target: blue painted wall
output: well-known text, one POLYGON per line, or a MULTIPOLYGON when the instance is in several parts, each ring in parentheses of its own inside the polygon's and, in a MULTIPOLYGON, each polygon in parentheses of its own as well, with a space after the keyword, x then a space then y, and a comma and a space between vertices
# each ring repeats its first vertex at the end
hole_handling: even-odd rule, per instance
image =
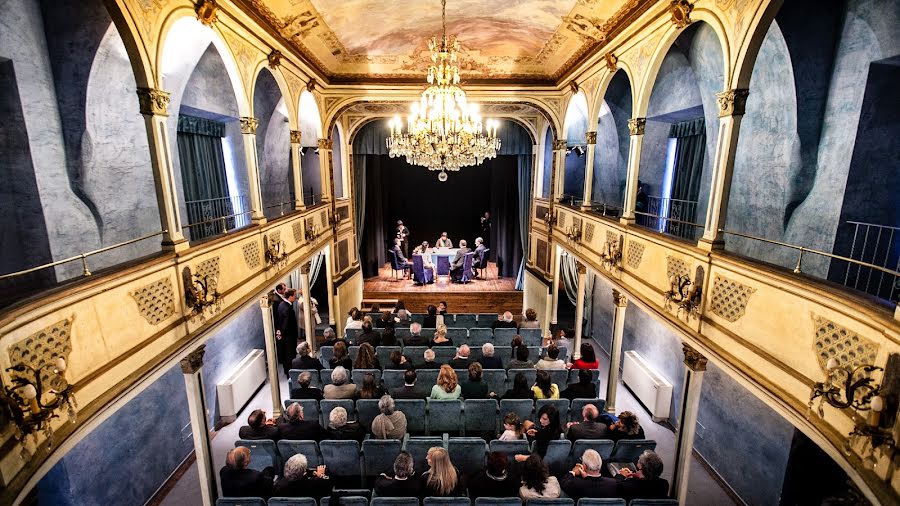
MULTIPOLYGON (((253 98, 253 114, 258 121, 256 140, 261 194, 265 215, 269 220, 281 216, 281 207, 271 207, 293 200, 293 182, 290 158, 290 129, 287 117, 282 113, 287 111, 279 87, 269 69, 263 69, 257 77, 253 98)), ((293 207, 285 207, 285 213, 293 207)))
POLYGON ((552 192, 552 181, 553 137, 552 132, 549 128, 545 133, 544 148, 543 183, 541 198, 549 198, 552 192))
POLYGON ((622 208, 624 201, 624 190, 627 173, 627 166, 630 138, 627 122, 632 116, 632 90, 627 75, 623 70, 618 70, 607 88, 597 125, 598 139, 595 153, 593 186, 592 191, 593 200, 622 208))

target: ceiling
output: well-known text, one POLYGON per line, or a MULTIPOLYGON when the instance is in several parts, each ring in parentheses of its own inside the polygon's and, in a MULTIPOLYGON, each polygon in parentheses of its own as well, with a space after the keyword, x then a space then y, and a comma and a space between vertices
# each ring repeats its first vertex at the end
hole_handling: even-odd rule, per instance
MULTIPOLYGON (((456 35, 461 45, 461 69, 464 82, 500 81, 553 82, 588 53, 590 49, 621 28, 646 1, 630 0, 447 0, 447 34, 456 35)), ((242 0, 243 7, 260 17, 298 50, 324 74, 334 81, 359 82, 374 80, 421 81, 430 62, 427 41, 441 30, 441 5, 439 0, 242 0)))

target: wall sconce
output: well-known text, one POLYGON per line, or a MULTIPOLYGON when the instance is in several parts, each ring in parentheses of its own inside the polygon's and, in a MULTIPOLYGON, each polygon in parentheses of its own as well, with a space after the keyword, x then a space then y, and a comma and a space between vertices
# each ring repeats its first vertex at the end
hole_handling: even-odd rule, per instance
POLYGON ((545 215, 544 214, 543 220, 548 227, 548 228, 552 228, 557 222, 557 218, 555 214, 548 211, 545 215))
POLYGON ((321 235, 322 231, 321 227, 317 223, 312 223, 309 227, 305 227, 305 232, 304 232, 307 243, 312 243, 321 235))
POLYGON ((7 373, 12 372, 19 373, 11 378, 11 386, 3 388, 0 396, 4 409, 16 426, 16 439, 22 444, 22 458, 30 459, 31 455, 27 448, 26 439, 30 436, 37 447, 37 432, 43 432, 47 442, 48 449, 53 447, 53 430, 49 421, 58 417, 57 410, 66 405, 69 422, 75 423, 77 406, 72 388, 65 380, 64 375, 67 365, 64 358, 58 356, 52 363, 36 368, 28 364, 21 363, 6 369, 7 373), (41 374, 46 369, 52 370, 52 374, 48 375, 46 383, 41 374), (48 394, 53 396, 47 399, 48 394))
POLYGON ((340 216, 335 213, 328 211, 328 216, 327 220, 330 227, 334 230, 335 234, 336 234, 338 227, 342 220, 341 220, 340 216))
POLYGON ((190 308, 189 319, 193 322, 199 317, 200 323, 204 322, 207 313, 212 316, 221 312, 222 308, 221 294, 217 290, 218 284, 218 280, 217 276, 207 276, 201 277, 195 274, 191 274, 190 268, 186 267, 183 272, 185 283, 185 301, 188 308, 190 308))
POLYGON ((581 238, 581 227, 578 225, 573 225, 565 228, 565 234, 569 242, 580 242, 581 238))
POLYGON ((688 275, 674 275, 670 277, 670 289, 665 295, 665 308, 670 311, 673 306, 677 307, 677 315, 684 311, 688 317, 692 317, 699 318, 702 298, 702 268, 698 267, 696 280, 692 281, 688 275))
POLYGON ((281 271, 287 264, 288 259, 288 255, 284 241, 269 241, 268 236, 264 235, 263 239, 265 250, 265 258, 267 263, 270 267, 274 267, 281 271))
POLYGON ((623 255, 622 253, 623 249, 624 237, 619 234, 619 240, 617 241, 606 242, 604 249, 600 256, 602 267, 608 271, 617 270, 622 270, 622 266, 621 264, 623 255))

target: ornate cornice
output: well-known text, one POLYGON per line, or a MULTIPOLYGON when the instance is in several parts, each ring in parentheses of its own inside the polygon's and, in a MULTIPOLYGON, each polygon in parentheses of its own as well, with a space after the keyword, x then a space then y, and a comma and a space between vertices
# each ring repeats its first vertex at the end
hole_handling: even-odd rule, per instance
POLYGON ((590 132, 586 132, 586 143, 589 144, 596 144, 597 142, 597 133, 596 131, 592 131, 590 132))
POLYGON ((180 362, 183 374, 193 374, 197 372, 202 368, 203 362, 203 358, 205 351, 205 344, 203 344, 183 358, 180 362))
POLYGON ((706 357, 686 343, 683 343, 684 363, 691 371, 698 372, 706 371, 708 361, 706 357))
POLYGON ((211 26, 218 21, 218 13, 219 7, 216 0, 198 0, 195 6, 195 10, 198 20, 203 24, 207 26, 211 26))
POLYGON ((749 93, 749 89, 731 89, 716 94, 716 98, 719 112, 719 117, 737 116, 744 115, 746 103, 749 93))
POLYGON ((555 139, 553 142, 553 150, 563 150, 567 148, 567 140, 563 139, 555 139))
POLYGON ((251 134, 255 135, 257 130, 258 122, 257 118, 251 117, 242 117, 238 120, 240 121, 241 132, 244 134, 251 134))
POLYGON ((633 118, 628 120, 628 128, 631 136, 639 135, 643 135, 645 131, 646 122, 646 118, 633 118))
POLYGON ((168 116, 168 105, 170 101, 170 94, 162 90, 150 88, 138 88, 137 93, 139 98, 140 110, 140 114, 150 116, 154 115, 163 116, 168 116))
POLYGON ((298 144, 301 142, 302 136, 302 132, 298 130, 291 130, 290 133, 290 142, 293 144, 298 144))
POLYGON ((628 300, 626 296, 622 293, 615 289, 612 290, 614 304, 618 307, 623 307, 627 306, 628 300))

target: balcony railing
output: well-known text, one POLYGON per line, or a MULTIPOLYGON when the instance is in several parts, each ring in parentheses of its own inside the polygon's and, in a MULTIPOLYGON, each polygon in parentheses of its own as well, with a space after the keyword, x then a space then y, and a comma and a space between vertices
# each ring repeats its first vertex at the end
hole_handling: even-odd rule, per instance
POLYGON ((227 197, 192 201, 187 201, 186 206, 188 222, 183 228, 187 230, 192 241, 201 240, 223 234, 250 224, 250 210, 246 195, 241 194, 227 197))
POLYGON ((562 194, 560 197, 559 203, 566 206, 576 208, 580 208, 583 201, 583 198, 579 196, 568 194, 562 194))
POLYGON ((697 240, 702 232, 704 225, 693 222, 696 217, 698 202, 694 201, 648 196, 646 210, 636 211, 636 224, 653 230, 662 233, 688 240, 697 240))
POLYGON ((615 219, 622 216, 623 209, 619 206, 615 206, 601 202, 591 202, 591 209, 589 213, 615 219))

